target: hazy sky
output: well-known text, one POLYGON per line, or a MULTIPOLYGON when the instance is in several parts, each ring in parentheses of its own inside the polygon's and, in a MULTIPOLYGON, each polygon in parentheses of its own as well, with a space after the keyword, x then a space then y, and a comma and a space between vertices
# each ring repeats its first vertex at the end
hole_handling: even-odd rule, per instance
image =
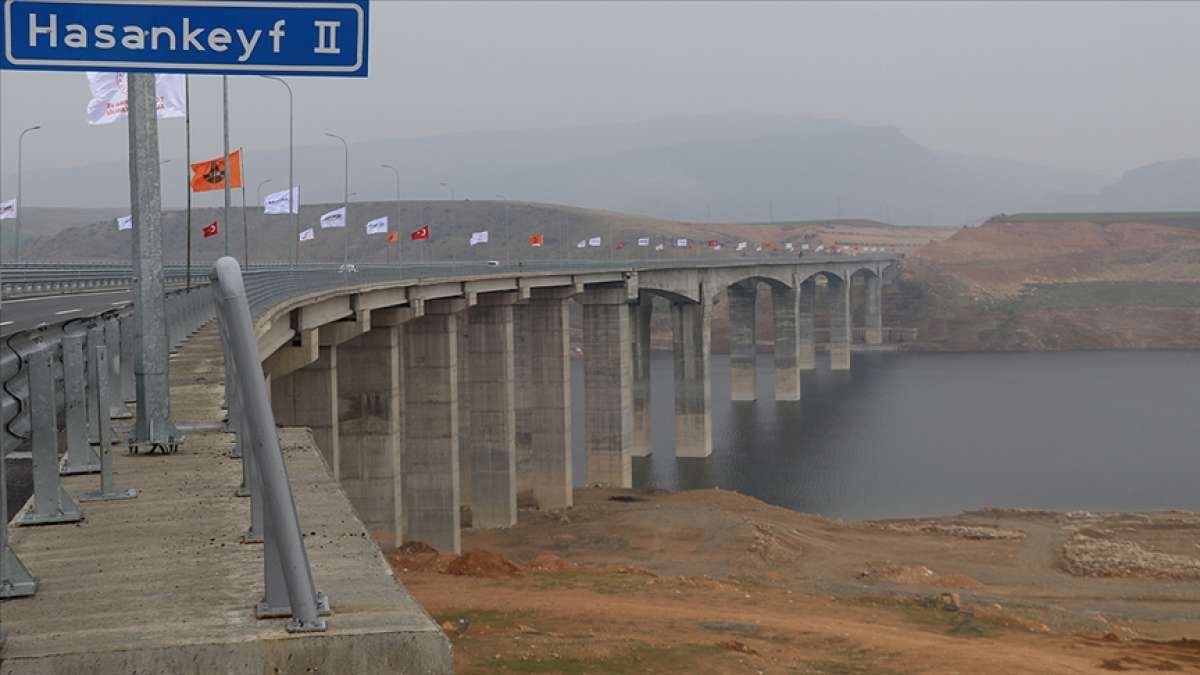
MULTIPOLYGON (((1200 3, 986 3, 982 2, 884 3, 578 3, 416 3, 376 0, 372 3, 371 74, 366 80, 296 79, 298 144, 332 143, 321 134, 331 130, 355 141, 490 128, 539 128, 712 112, 752 111, 839 118, 866 124, 895 125, 920 142, 938 149, 1031 161, 1106 176, 1149 162, 1200 154, 1200 40, 1200 3)), ((5 72, 0 78, 0 174, 15 171, 17 133, 33 123, 47 127, 26 139, 26 166, 67 166, 125 157, 126 126, 88 127, 83 119, 88 93, 84 74, 5 72)), ((234 140, 286 147, 286 96, 281 86, 255 77, 232 79, 234 140)), ((219 77, 193 77, 194 143, 196 156, 220 153, 219 77)), ((178 156, 182 147, 182 120, 169 120, 161 128, 165 153, 178 156)))

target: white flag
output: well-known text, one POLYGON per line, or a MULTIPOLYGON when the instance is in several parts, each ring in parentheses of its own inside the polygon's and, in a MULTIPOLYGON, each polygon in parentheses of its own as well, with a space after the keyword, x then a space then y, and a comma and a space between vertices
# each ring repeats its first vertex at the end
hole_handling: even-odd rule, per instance
POLYGON ((755 248, 756 252, 762 252, 763 248, 761 245, 760 245, 755 248))
POLYGON ((131 214, 126 216, 118 217, 116 223, 118 231, 130 230, 133 226, 132 218, 131 214))
POLYGON ((302 231, 299 235, 299 239, 301 242, 306 241, 310 241, 315 239, 315 233, 314 228, 309 228, 302 231))
POLYGON ((711 248, 714 250, 721 250, 722 246, 720 243, 718 243, 711 248))
POLYGON ((576 245, 576 247, 581 249, 586 248, 587 244, 587 240, 580 240, 576 245))
POLYGON ((747 249, 748 243, 744 241, 740 242, 736 245, 736 251, 743 251, 747 249))
POLYGON ((809 244, 802 244, 801 246, 801 250, 803 251, 807 251, 811 248, 809 244))
POLYGON ((17 214, 17 202, 15 198, 0 203, 0 220, 7 219, 15 219, 17 214))
POLYGON ((664 250, 664 244, 660 243, 654 246, 655 251, 660 251, 664 250))
POLYGON ((680 248, 686 248, 688 245, 688 239, 681 238, 676 240, 676 246, 680 248))
POLYGON ((263 205, 265 214, 279 214, 298 213, 299 204, 298 193, 298 185, 290 191, 291 198, 289 198, 289 191, 285 190, 269 194, 265 199, 263 205))
POLYGON ((345 227, 346 209, 347 208, 343 207, 327 213, 320 217, 320 226, 322 229, 333 228, 340 228, 345 227))
POLYGON ((592 237, 587 242, 589 246, 594 247, 598 247, 602 245, 602 237, 592 237))
POLYGON ((788 251, 793 251, 794 247, 793 243, 789 242, 785 243, 785 249, 788 251))
POLYGON ((369 221, 366 225, 366 231, 367 235, 383 234, 387 234, 389 229, 387 217, 383 217, 369 221))
POLYGON ((815 250, 816 252, 820 252, 824 250, 824 245, 818 245, 815 250))
POLYGON ((470 237, 469 244, 471 247, 479 244, 485 244, 489 242, 489 231, 486 230, 478 232, 473 232, 470 237))
POLYGON ((650 245, 650 238, 639 238, 637 241, 637 245, 640 247, 646 247, 650 245))
MULTIPOLYGON (((92 97, 87 107, 86 115, 89 125, 106 125, 126 118, 128 114, 128 73, 104 72, 87 72, 92 97)), ((185 97, 184 74, 155 74, 157 99, 157 114, 160 119, 181 117, 185 115, 185 97)))

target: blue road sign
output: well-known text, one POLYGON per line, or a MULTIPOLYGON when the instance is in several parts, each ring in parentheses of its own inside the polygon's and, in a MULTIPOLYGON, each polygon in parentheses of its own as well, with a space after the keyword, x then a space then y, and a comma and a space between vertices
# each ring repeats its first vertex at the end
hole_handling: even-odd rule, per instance
POLYGON ((337 77, 366 77, 368 62, 368 0, 3 0, 3 32, 0 36, 0 69, 298 75, 337 77))

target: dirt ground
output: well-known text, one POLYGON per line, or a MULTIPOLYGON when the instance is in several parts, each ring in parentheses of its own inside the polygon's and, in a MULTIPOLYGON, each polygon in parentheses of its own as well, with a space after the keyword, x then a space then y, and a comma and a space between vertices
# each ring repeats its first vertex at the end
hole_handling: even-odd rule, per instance
POLYGON ((1039 673, 1200 671, 1200 515, 1191 513, 1109 514, 987 510, 947 518, 850 523, 796 513, 727 491, 641 492, 590 488, 577 491, 574 508, 554 512, 521 511, 520 524, 512 529, 464 532, 464 556, 445 555, 416 544, 389 556, 398 576, 453 639, 457 672, 678 673, 1039 673))

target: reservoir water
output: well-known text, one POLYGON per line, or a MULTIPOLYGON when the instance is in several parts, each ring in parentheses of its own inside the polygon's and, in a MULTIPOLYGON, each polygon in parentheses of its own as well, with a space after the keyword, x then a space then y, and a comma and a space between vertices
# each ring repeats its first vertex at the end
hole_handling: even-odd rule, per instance
MULTIPOLYGON (((816 372, 804 373, 802 401, 774 402, 771 354, 759 355, 759 401, 730 402, 728 356, 713 355, 712 380, 714 452, 708 459, 676 459, 673 450, 673 366, 670 353, 656 352, 652 358, 651 402, 652 456, 634 460, 634 487, 677 490, 718 487, 737 491, 794 510, 850 519, 942 515, 990 505, 1065 510, 1200 510, 1200 490, 1195 489, 1200 461, 1200 351, 1111 351, 1107 352, 922 354, 904 353, 855 353, 851 372, 830 372, 820 353, 816 372)), ((582 364, 576 361, 574 375, 574 473, 577 486, 585 483, 582 364)))

